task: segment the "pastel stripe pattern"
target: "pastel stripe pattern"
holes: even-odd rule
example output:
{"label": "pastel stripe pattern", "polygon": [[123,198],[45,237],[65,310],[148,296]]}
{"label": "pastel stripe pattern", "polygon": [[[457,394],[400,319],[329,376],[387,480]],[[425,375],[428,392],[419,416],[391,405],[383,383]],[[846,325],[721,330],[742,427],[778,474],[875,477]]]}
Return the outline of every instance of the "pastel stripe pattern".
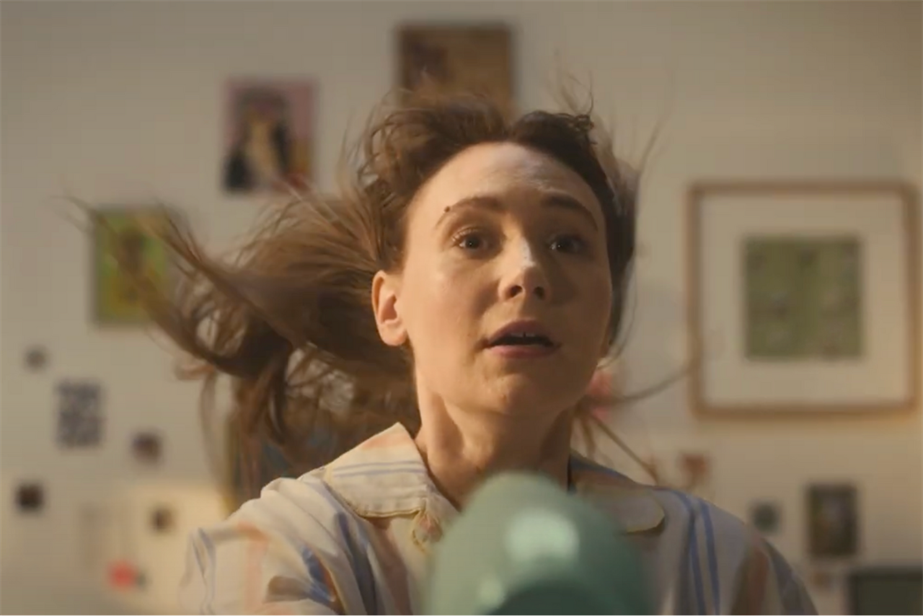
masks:
{"label": "pastel stripe pattern", "polygon": [[[368,440],[326,466],[296,479],[277,479],[265,487],[260,497],[237,510],[226,522],[192,533],[180,594],[180,609],[185,613],[409,614],[419,609],[428,574],[430,549],[458,513],[433,483],[408,431],[397,425]],[[804,585],[779,552],[748,525],[711,503],[680,491],[642,485],[617,472],[575,454],[570,459],[571,491],[610,514],[614,526],[638,545],[658,611],[662,614],[813,614],[817,612]]]}

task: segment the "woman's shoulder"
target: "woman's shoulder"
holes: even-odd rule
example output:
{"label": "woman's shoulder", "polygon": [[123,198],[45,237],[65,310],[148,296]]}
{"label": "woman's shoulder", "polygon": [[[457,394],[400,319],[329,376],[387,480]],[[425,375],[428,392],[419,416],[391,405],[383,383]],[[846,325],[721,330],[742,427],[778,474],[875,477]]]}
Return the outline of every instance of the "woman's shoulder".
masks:
{"label": "woman's shoulder", "polygon": [[688,601],[690,609],[702,610],[704,605],[718,613],[729,606],[736,613],[814,614],[816,610],[802,579],[776,546],[754,527],[736,515],[706,499],[680,490],[667,488],[651,488],[665,510],[668,523],[664,529],[663,550],[678,559],[689,563],[694,573],[689,583]]}
{"label": "woman's shoulder", "polygon": [[[614,470],[583,458],[577,458],[573,466],[578,491],[588,495],[605,510],[609,511],[621,527],[641,544],[655,576],[666,585],[677,583],[680,590],[674,598],[678,603],[670,608],[680,613],[720,613],[730,605],[738,613],[815,613],[813,604],[797,574],[778,550],[752,526],[737,516],[705,498],[677,489],[640,483]],[[679,581],[675,580],[676,570],[687,572]]]}
{"label": "woman's shoulder", "polygon": [[243,505],[235,515],[247,517],[258,515],[261,510],[281,508],[310,514],[320,512],[328,514],[347,513],[354,516],[385,515],[421,507],[428,489],[426,468],[408,432],[399,424],[374,436],[332,461],[295,478],[281,478],[273,480],[262,489],[259,497]]}
{"label": "woman's shoulder", "polygon": [[[688,530],[693,526],[701,524],[709,535],[718,534],[724,539],[749,539],[756,533],[748,524],[705,498],[680,490],[664,486],[641,483],[613,469],[576,454],[571,463],[576,491],[591,496],[594,500],[616,504],[624,502],[633,503],[635,509],[646,511],[649,522],[660,521],[656,526],[651,524],[645,530]],[[624,504],[619,508],[623,510],[628,507]]]}
{"label": "woman's shoulder", "polygon": [[185,610],[206,613],[263,613],[268,605],[278,605],[281,613],[368,613],[374,606],[374,580],[369,570],[368,531],[358,516],[325,478],[327,467],[321,467],[296,478],[279,478],[266,485],[258,497],[244,503],[224,521],[196,531],[190,537],[186,574],[181,585],[181,602]]}
{"label": "woman's shoulder", "polygon": [[756,530],[736,516],[705,498],[678,489],[639,482],[615,470],[585,458],[575,456],[571,461],[576,491],[610,514],[626,534],[643,534],[647,543],[660,555],[679,558],[692,551],[717,560],[719,555],[724,562],[742,562],[755,549],[761,549],[765,542]]}

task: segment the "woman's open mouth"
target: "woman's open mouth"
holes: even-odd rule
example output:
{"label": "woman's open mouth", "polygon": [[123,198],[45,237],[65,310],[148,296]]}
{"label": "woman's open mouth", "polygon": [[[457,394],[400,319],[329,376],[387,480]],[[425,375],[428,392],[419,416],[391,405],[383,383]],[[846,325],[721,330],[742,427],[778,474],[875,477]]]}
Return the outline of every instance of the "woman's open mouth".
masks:
{"label": "woman's open mouth", "polygon": [[550,337],[539,323],[533,322],[520,321],[505,326],[492,337],[487,345],[489,350],[503,357],[521,359],[545,357],[552,354],[558,349],[559,345]]}

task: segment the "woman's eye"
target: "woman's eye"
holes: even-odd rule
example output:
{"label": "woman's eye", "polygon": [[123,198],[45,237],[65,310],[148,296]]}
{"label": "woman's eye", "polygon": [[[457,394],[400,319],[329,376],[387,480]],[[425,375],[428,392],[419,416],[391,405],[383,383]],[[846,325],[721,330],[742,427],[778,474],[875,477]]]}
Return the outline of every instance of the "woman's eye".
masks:
{"label": "woman's eye", "polygon": [[487,244],[486,240],[482,234],[474,232],[466,232],[455,238],[455,245],[460,248],[471,251],[483,249]]}
{"label": "woman's eye", "polygon": [[551,243],[552,250],[573,254],[578,254],[584,252],[586,249],[586,244],[583,239],[577,236],[561,236],[554,239]]}

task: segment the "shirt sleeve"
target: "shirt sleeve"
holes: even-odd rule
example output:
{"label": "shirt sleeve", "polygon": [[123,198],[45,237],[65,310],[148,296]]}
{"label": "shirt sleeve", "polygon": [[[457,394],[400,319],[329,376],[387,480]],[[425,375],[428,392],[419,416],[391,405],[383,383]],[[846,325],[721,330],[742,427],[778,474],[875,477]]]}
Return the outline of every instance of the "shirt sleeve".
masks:
{"label": "shirt sleeve", "polygon": [[753,531],[751,546],[743,566],[733,611],[736,614],[759,614],[812,615],[817,614],[816,608],[802,580],[785,559],[770,543]]}
{"label": "shirt sleeve", "polygon": [[306,476],[299,479],[279,479],[268,485],[259,498],[245,504],[226,521],[207,529],[200,529],[191,535],[187,551],[186,570],[180,584],[179,604],[184,613],[213,614],[367,614],[348,550],[349,538],[343,535],[345,511],[318,478]]}

